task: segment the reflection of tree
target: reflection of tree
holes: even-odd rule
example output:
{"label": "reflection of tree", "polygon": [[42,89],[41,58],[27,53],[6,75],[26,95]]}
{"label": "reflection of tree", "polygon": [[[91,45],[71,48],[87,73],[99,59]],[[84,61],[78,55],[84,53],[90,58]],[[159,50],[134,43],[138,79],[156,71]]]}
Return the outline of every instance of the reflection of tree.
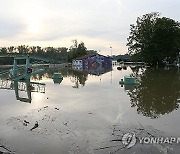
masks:
{"label": "reflection of tree", "polygon": [[85,83],[87,79],[88,74],[80,71],[70,69],[66,68],[62,68],[64,69],[50,69],[45,72],[47,73],[34,75],[32,77],[33,80],[40,80],[44,77],[45,78],[52,78],[52,77],[54,73],[54,72],[58,72],[62,74],[63,77],[70,77],[71,81],[75,84],[73,87],[74,88],[79,88],[79,85],[85,86]]}
{"label": "reflection of tree", "polygon": [[129,91],[128,94],[130,97],[130,99],[132,107],[137,107],[137,111],[139,114],[143,114],[145,116],[153,118],[157,118],[161,115],[163,115],[171,112],[176,109],[178,109],[180,101],[178,99],[180,95],[179,94],[180,89],[179,78],[177,74],[176,75],[176,70],[172,69],[168,70],[158,69],[154,70],[148,69],[141,76],[141,84],[132,91]]}
{"label": "reflection of tree", "polygon": [[85,81],[86,83],[87,77],[88,75],[86,73],[79,71],[71,69],[67,69],[69,68],[65,69],[62,69],[58,71],[61,73],[63,77],[70,77],[71,81],[75,84],[73,87],[74,88],[79,88],[79,85],[85,86]]}
{"label": "reflection of tree", "polygon": [[86,83],[87,77],[88,75],[83,73],[83,72],[73,70],[73,76],[72,74],[73,79],[70,80],[75,84],[73,87],[74,88],[79,88],[79,84],[83,86],[85,86],[85,81]]}

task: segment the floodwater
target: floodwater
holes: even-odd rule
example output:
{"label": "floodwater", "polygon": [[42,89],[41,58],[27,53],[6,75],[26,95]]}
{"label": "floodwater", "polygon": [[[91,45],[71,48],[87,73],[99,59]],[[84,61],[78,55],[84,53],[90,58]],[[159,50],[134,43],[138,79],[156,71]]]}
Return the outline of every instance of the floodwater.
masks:
{"label": "floodwater", "polygon": [[[156,144],[141,144],[137,142],[133,147],[128,148],[122,142],[122,138],[125,133],[135,133],[137,137],[180,137],[179,133],[180,125],[180,111],[179,107],[180,99],[180,74],[176,68],[165,69],[137,68],[132,69],[128,66],[126,70],[118,70],[116,65],[111,70],[105,71],[99,70],[90,74],[69,69],[48,70],[44,73],[30,77],[33,84],[34,89],[22,90],[29,84],[28,82],[12,83],[5,77],[1,77],[0,82],[0,151],[11,151],[17,154],[79,154],[135,153],[180,153],[180,144],[176,143],[170,144],[166,143]],[[120,86],[119,81],[126,75],[130,75],[134,76],[139,80],[140,84],[135,86]],[[63,81],[53,81],[52,76],[54,72],[60,72],[63,76]],[[31,130],[37,122],[38,124],[37,128]],[[17,86],[12,89],[12,84]],[[37,84],[33,82],[41,83],[43,84]]]}

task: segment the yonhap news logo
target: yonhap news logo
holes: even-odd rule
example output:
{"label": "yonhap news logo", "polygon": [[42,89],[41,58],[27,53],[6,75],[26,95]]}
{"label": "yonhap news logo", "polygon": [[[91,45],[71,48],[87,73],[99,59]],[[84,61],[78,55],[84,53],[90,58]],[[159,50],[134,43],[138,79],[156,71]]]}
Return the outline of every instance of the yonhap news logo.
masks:
{"label": "yonhap news logo", "polygon": [[136,137],[134,132],[130,132],[132,133],[127,133],[123,135],[122,140],[123,145],[127,146],[125,147],[129,149],[129,148],[133,147],[136,143]]}
{"label": "yonhap news logo", "polygon": [[123,135],[122,140],[122,144],[128,149],[132,147],[138,142],[141,144],[174,144],[172,143],[179,144],[180,142],[180,137],[136,137],[136,134],[133,132],[129,132],[131,133],[127,133]]}

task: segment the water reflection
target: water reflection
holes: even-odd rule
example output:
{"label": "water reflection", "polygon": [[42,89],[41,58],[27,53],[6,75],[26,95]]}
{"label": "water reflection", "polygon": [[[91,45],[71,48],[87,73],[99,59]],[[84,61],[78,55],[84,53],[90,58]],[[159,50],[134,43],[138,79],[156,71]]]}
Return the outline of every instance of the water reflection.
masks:
{"label": "water reflection", "polygon": [[83,71],[71,69],[72,68],[52,69],[46,69],[46,71],[44,72],[40,72],[37,74],[35,74],[31,75],[30,79],[26,80],[9,80],[8,77],[8,73],[4,76],[0,76],[1,77],[0,82],[0,89],[14,90],[15,92],[16,99],[22,102],[26,102],[30,103],[32,102],[32,98],[31,94],[32,92],[36,92],[45,93],[45,84],[36,82],[32,82],[29,80],[37,81],[44,80],[44,78],[49,79],[55,84],[60,84],[62,81],[62,79],[52,79],[54,73],[61,73],[61,75],[65,78],[69,78],[72,83],[72,88],[77,88],[85,86],[86,82],[88,79],[88,74],[99,76],[106,73],[113,70],[111,69],[113,68],[107,68],[97,67],[96,69],[84,70]]}
{"label": "water reflection", "polygon": [[130,97],[131,105],[131,107],[136,107],[137,109],[138,114],[141,114],[145,116],[153,118],[157,118],[161,116],[162,115],[167,114],[179,108],[180,99],[180,92],[179,75],[178,75],[176,70],[174,69],[167,70],[161,69],[149,69],[141,71],[141,74],[138,73],[138,70],[136,70],[131,74],[134,76],[140,79],[141,81],[141,85],[137,86],[127,92]]}
{"label": "water reflection", "polygon": [[[52,79],[54,72],[61,73],[62,76],[65,77],[69,77],[73,83],[75,83],[76,86],[79,87],[79,84],[83,86],[84,86],[88,76],[88,74],[83,72],[67,68],[63,68],[65,69],[50,69],[45,72],[47,73],[42,74],[38,74],[31,76],[31,79],[36,80],[42,80],[44,78],[48,78]],[[61,80],[53,80],[54,83],[60,83],[63,81]]]}
{"label": "water reflection", "polygon": [[[42,80],[44,78],[52,78],[54,73],[54,72],[61,73],[61,76],[70,78],[70,80],[73,84],[72,87],[75,88],[79,88],[81,86],[85,86],[86,82],[88,79],[88,74],[95,75],[95,76],[99,76],[106,73],[110,71],[112,71],[112,67],[98,67],[95,69],[88,69],[82,70],[74,67],[74,68],[70,69],[72,68],[55,69],[51,69],[47,70],[45,74],[38,74],[31,76],[31,79],[36,80]],[[59,83],[59,84],[63,81],[61,80],[53,80],[54,83]]]}
{"label": "water reflection", "polygon": [[[10,80],[3,78],[1,78],[0,81],[0,89],[10,90],[14,90],[15,92],[16,99],[22,102],[26,102],[31,103],[32,99],[31,94],[33,92],[45,93],[45,84],[43,83],[34,82],[30,82],[30,80]],[[23,96],[20,95],[24,94],[23,95]]]}
{"label": "water reflection", "polygon": [[38,80],[39,81],[45,79],[43,78],[47,78],[51,79],[54,84],[60,84],[62,81],[62,79],[52,79],[53,75],[55,72],[60,73],[65,79],[65,77],[69,78],[72,83],[72,88],[78,88],[81,86],[85,86],[86,82],[88,79],[88,74],[92,74],[98,76],[111,70],[113,70],[108,68],[108,69],[100,67],[93,69],[80,71],[80,70],[73,69],[69,68],[57,69],[46,69],[46,71],[44,72],[40,72],[37,74],[33,74],[29,80],[18,80],[12,81],[14,80],[8,80],[8,74],[4,75],[6,76],[1,76],[0,83],[0,89],[14,90],[15,92],[16,99],[22,102],[26,102],[31,103],[32,101],[31,91],[32,92],[41,92],[45,93],[45,84],[43,84],[35,82],[31,82],[30,80],[34,80],[34,81]]}
{"label": "water reflection", "polygon": [[88,74],[85,73],[80,71],[72,70],[71,70],[73,74],[70,75],[71,83],[72,81],[74,85],[71,87],[75,88],[79,88],[80,84],[82,86],[85,86],[85,82],[86,82],[88,78]]}
{"label": "water reflection", "polygon": [[54,85],[55,84],[60,84],[61,83],[63,79],[61,78],[53,78]]}
{"label": "water reflection", "polygon": [[85,83],[88,78],[88,74],[92,75],[99,76],[108,72],[112,71],[112,66],[106,65],[108,66],[101,67],[103,66],[99,66],[94,68],[95,67],[90,67],[82,69],[82,67],[72,67],[74,68],[70,71],[73,71],[73,80],[71,77],[71,80],[74,84],[75,85],[71,87],[75,88],[79,88],[79,84],[83,86],[85,86]]}
{"label": "water reflection", "polygon": [[84,68],[84,69],[81,67],[75,66],[77,67],[73,67],[74,70],[79,70],[85,72],[85,73],[97,76],[99,76],[108,72],[112,71],[112,65],[105,65],[104,67],[101,65],[96,67],[92,67]]}
{"label": "water reflection", "polygon": [[[20,82],[18,81],[14,81],[14,83],[12,83],[12,88],[16,89],[15,90],[16,99],[22,102],[26,102],[31,103],[32,98],[31,95],[31,89],[33,89],[33,88],[30,83],[31,82],[27,80],[25,81]],[[27,95],[27,98],[23,97],[22,98],[19,94],[20,89],[22,91],[26,91]]]}

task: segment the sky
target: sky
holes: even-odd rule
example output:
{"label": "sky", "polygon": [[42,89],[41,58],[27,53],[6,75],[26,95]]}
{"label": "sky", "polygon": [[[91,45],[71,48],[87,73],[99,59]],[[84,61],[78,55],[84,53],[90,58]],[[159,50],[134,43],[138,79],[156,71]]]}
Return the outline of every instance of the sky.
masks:
{"label": "sky", "polygon": [[66,47],[68,48],[74,43],[71,41],[76,39],[79,43],[83,41],[88,49],[97,50],[99,54],[107,55],[111,55],[111,49],[113,55],[125,54],[128,50],[126,45],[130,30],[130,24],[135,24],[137,18],[145,14],[153,12],[160,12],[161,15],[175,20],[180,21],[180,0],[0,0],[0,46],[3,47],[23,45],[47,47]]}

